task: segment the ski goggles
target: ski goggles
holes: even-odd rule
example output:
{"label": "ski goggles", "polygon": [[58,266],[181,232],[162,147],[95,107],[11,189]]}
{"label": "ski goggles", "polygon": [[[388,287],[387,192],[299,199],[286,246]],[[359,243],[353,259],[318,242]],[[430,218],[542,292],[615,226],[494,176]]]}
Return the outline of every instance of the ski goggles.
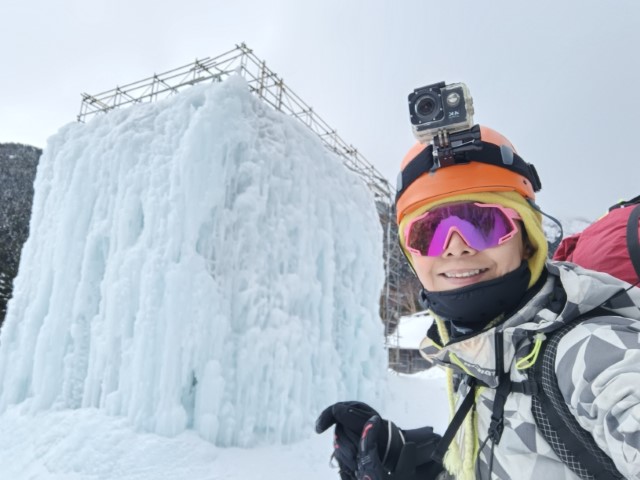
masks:
{"label": "ski goggles", "polygon": [[521,220],[520,216],[515,210],[496,204],[473,203],[468,202],[444,205],[433,209],[411,220],[406,226],[404,231],[405,249],[411,253],[420,256],[440,256],[445,251],[454,232],[461,236],[464,241],[469,247],[479,251],[498,246],[515,236],[519,229],[514,220]]}

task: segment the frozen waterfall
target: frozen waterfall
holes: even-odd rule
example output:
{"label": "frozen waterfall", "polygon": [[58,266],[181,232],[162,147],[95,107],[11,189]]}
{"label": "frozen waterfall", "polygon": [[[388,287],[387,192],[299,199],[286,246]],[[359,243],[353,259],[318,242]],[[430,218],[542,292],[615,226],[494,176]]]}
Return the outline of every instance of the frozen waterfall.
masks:
{"label": "frozen waterfall", "polygon": [[232,77],[224,83],[198,86],[164,101],[111,112],[85,124],[69,124],[50,139],[37,172],[30,236],[24,248],[14,293],[0,336],[0,413],[15,405],[26,415],[49,410],[97,408],[113,416],[127,417],[140,430],[173,436],[191,428],[218,446],[251,446],[263,443],[288,443],[310,435],[316,414],[329,403],[345,399],[380,401],[386,370],[382,323],[378,314],[379,297],[384,280],[381,231],[373,199],[365,185],[302,124],[271,109],[250,93],[242,77]]}

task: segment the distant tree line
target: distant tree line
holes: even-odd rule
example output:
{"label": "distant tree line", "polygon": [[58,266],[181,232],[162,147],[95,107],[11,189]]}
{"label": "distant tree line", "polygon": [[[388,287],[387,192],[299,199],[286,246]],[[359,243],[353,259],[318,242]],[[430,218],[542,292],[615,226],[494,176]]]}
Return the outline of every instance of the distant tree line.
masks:
{"label": "distant tree line", "polygon": [[22,248],[29,234],[29,225],[34,192],[33,185],[39,159],[43,150],[31,146],[14,143],[0,143],[0,326],[4,320],[6,314],[7,304],[12,295],[13,281],[17,275]]}

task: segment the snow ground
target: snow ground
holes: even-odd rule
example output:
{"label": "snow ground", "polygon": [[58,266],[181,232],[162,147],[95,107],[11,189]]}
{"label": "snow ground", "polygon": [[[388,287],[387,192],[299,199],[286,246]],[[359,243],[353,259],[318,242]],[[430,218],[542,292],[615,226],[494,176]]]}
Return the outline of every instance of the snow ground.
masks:
{"label": "snow ground", "polygon": [[[321,435],[311,433],[307,439],[290,445],[261,446],[249,449],[216,447],[190,430],[171,438],[149,433],[138,432],[126,418],[107,416],[104,411],[93,408],[39,412],[35,415],[21,412],[25,406],[17,406],[9,409],[0,419],[0,477],[4,480],[217,480],[299,480],[322,480],[339,477],[329,465],[333,432],[328,431]],[[379,412],[404,428],[414,428],[426,425],[434,425],[437,431],[443,432],[447,420],[444,377],[440,370],[432,370],[411,376],[388,373],[388,410]]]}

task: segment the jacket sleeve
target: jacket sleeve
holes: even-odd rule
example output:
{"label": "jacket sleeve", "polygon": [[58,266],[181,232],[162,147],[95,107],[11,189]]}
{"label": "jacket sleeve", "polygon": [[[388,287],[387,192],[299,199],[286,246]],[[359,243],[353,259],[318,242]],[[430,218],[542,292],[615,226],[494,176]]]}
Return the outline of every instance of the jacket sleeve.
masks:
{"label": "jacket sleeve", "polygon": [[608,316],[593,318],[583,322],[564,336],[559,342],[556,360],[556,373],[560,390],[567,404],[581,426],[590,432],[601,449],[610,456],[621,474],[628,478],[640,478],[640,321],[620,317]]}

